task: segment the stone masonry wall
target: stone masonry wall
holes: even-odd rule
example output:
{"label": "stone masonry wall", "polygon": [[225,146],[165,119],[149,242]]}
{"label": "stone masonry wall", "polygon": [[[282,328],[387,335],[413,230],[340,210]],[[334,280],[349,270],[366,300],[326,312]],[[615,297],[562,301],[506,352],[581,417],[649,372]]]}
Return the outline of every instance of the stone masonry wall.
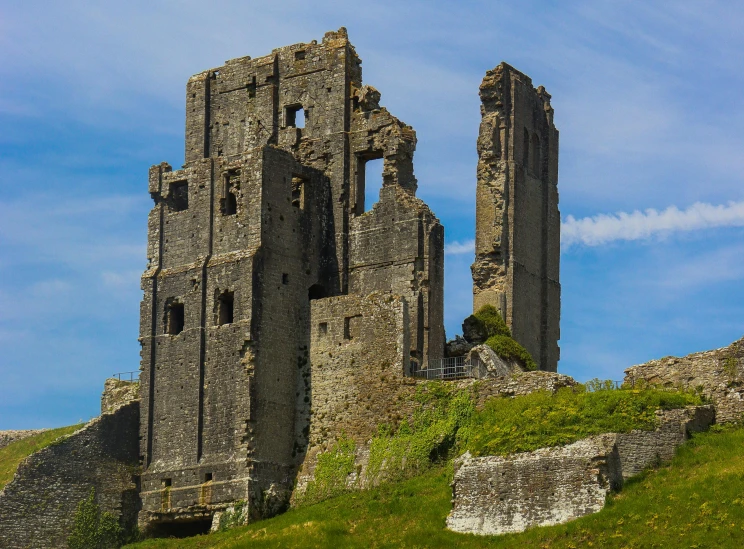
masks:
{"label": "stone masonry wall", "polygon": [[101,397],[101,414],[114,411],[120,405],[139,399],[139,381],[127,381],[114,378],[108,378],[104,384],[104,390]]}
{"label": "stone masonry wall", "polygon": [[609,489],[618,490],[624,481],[647,468],[671,460],[679,446],[693,433],[707,429],[716,419],[713,406],[691,406],[687,408],[657,412],[658,428],[651,431],[635,430],[629,433],[610,433],[588,438],[561,448],[546,448],[504,457],[490,456],[474,458],[468,453],[455,461],[455,475],[453,483],[453,509],[447,520],[447,526],[454,531],[487,535],[522,531],[530,527],[562,523],[602,510]]}
{"label": "stone masonry wall", "polygon": [[548,448],[506,457],[472,457],[469,453],[456,460],[453,487],[453,510],[447,518],[447,528],[457,532],[491,535],[522,531],[531,526],[544,526],[563,523],[584,515],[599,511],[604,505],[607,494],[613,489],[619,489],[624,481],[620,472],[619,457],[614,435],[599,435],[564,447]]}
{"label": "stone masonry wall", "polygon": [[40,429],[36,430],[12,430],[0,431],[0,449],[4,448],[10,444],[19,440],[29,437],[47,430],[48,429]]}
{"label": "stone masonry wall", "polygon": [[531,79],[503,62],[494,69],[487,72],[480,87],[482,120],[477,145],[479,158],[477,170],[475,260],[472,266],[474,312],[487,303],[496,306],[510,327],[514,338],[525,347],[542,370],[556,371],[559,357],[560,286],[559,281],[560,246],[560,214],[558,208],[558,132],[554,125],[550,96],[542,87],[533,88]]}
{"label": "stone masonry wall", "polygon": [[629,433],[617,433],[617,445],[620,457],[623,478],[629,478],[652,466],[669,461],[673,458],[678,447],[689,438],[692,433],[704,431],[715,422],[716,413],[713,406],[692,406],[682,409],[669,410],[657,412],[659,427],[652,431],[634,430]]}
{"label": "stone masonry wall", "polygon": [[377,432],[378,426],[383,423],[394,425],[412,413],[414,403],[411,397],[415,390],[415,380],[404,375],[409,367],[408,356],[409,337],[407,305],[401,297],[373,293],[367,296],[341,296],[313,301],[311,316],[310,379],[309,377],[311,414],[308,451],[298,478],[299,491],[312,478],[318,454],[329,448],[342,436],[350,437],[362,448]]}
{"label": "stone masonry wall", "polygon": [[724,348],[691,354],[684,357],[667,357],[631,367],[625,371],[625,383],[633,385],[642,382],[665,387],[682,387],[700,391],[715,403],[716,411],[716,422],[721,423],[741,421],[744,416],[744,338]]}
{"label": "stone masonry wall", "polygon": [[115,513],[123,527],[130,528],[136,523],[138,500],[136,479],[139,472],[138,451],[139,401],[134,401],[92,420],[81,429],[26,458],[20,465],[13,479],[0,493],[0,546],[4,549],[59,549],[65,547],[79,502],[89,496],[91,488],[95,488],[97,503],[102,510]]}

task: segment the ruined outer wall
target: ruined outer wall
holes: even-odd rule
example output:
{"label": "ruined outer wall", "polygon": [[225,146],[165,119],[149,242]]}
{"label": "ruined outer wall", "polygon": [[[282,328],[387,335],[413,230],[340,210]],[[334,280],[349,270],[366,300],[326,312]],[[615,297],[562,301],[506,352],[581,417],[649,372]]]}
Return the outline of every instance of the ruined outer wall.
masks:
{"label": "ruined outer wall", "polygon": [[411,343],[411,356],[425,365],[429,358],[441,358],[444,350],[443,295],[444,230],[438,220],[422,201],[412,196],[395,184],[381,189],[379,202],[368,212],[352,220],[350,239],[350,292],[362,295],[372,292],[391,292],[405,298],[409,308]]}
{"label": "ruined outer wall", "polygon": [[623,482],[614,434],[585,439],[564,447],[547,448],[505,457],[471,457],[469,453],[456,460],[453,487],[453,509],[447,519],[447,528],[458,532],[491,535],[522,531],[529,527],[559,524],[602,509],[609,491],[621,487]]}
{"label": "ruined outer wall", "polygon": [[705,396],[712,400],[716,407],[716,422],[721,423],[741,421],[744,414],[744,338],[726,347],[710,351],[695,353],[682,357],[667,357],[631,367],[625,371],[625,383],[633,385],[643,382],[664,387],[682,387],[696,390],[700,388]]}
{"label": "ruined outer wall", "polygon": [[29,437],[47,430],[48,429],[40,429],[36,430],[12,430],[0,431],[0,449],[4,448],[10,444],[23,439]]}
{"label": "ruined outer wall", "polygon": [[472,267],[473,275],[474,311],[489,303],[501,311],[514,336],[529,352],[542,370],[556,371],[559,357],[560,286],[559,280],[560,240],[560,220],[557,185],[558,169],[558,132],[554,125],[550,96],[542,87],[534,89],[530,78],[504,63],[487,73],[480,87],[482,119],[477,147],[479,155],[476,196],[476,260]]}
{"label": "ruined outer wall", "polygon": [[0,493],[0,547],[7,549],[47,548],[54,549],[65,548],[78,504],[89,496],[91,488],[95,488],[96,500],[102,511],[113,512],[125,527],[132,527],[136,522],[138,499],[135,481],[138,470],[138,444],[139,402],[135,401],[119,407],[116,411],[94,419],[78,431],[33,454],[21,463],[14,478]]}
{"label": "ruined outer wall", "polygon": [[714,406],[691,406],[681,409],[657,411],[658,427],[652,431],[634,430],[628,433],[617,433],[617,445],[620,458],[623,478],[627,479],[641,472],[646,468],[670,461],[674,456],[678,447],[688,439],[692,433],[704,431],[715,422],[716,413]]}

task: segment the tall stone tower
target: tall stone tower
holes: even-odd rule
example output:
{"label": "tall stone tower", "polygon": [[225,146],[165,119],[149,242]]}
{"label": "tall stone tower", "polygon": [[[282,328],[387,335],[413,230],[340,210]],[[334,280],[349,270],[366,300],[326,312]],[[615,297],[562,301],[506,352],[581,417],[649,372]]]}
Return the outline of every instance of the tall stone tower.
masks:
{"label": "tall stone tower", "polygon": [[554,125],[550,96],[543,87],[533,88],[531,79],[507,64],[503,63],[487,72],[480,87],[482,120],[477,145],[479,158],[477,172],[475,261],[472,266],[474,311],[486,304],[491,304],[500,310],[515,339],[527,349],[542,370],[556,371],[559,358],[560,285],[559,280],[560,244],[560,214],[558,208],[558,131]]}
{"label": "tall stone tower", "polygon": [[[379,105],[380,93],[361,82],[361,63],[343,28],[317,41],[279,48],[265,57],[233,59],[221,67],[195,74],[186,85],[186,165],[175,171],[165,163],[150,168],[148,189],[155,203],[148,220],[148,268],[142,276],[141,338],[141,387],[142,527],[169,534],[169,528],[207,530],[214,514],[240,499],[248,502],[253,516],[271,515],[286,502],[308,442],[311,376],[311,302],[340,295],[382,293],[404,301],[408,323],[400,341],[410,342],[402,364],[443,356],[443,228],[428,207],[415,196],[417,182],[412,169],[416,132]],[[366,161],[380,158],[384,161],[381,199],[370,211],[364,203]],[[362,317],[357,310],[341,317],[349,343]]]}

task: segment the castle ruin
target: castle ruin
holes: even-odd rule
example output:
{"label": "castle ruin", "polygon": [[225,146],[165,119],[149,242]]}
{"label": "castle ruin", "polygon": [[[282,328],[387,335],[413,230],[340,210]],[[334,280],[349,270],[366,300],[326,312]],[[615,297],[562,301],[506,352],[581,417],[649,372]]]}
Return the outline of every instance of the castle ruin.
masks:
{"label": "castle ruin", "polygon": [[[350,381],[354,369],[391,369],[388,383],[395,383],[443,356],[445,344],[443,320],[444,229],[427,205],[417,198],[413,162],[416,132],[380,106],[380,92],[362,83],[361,63],[343,28],[311,43],[280,48],[261,58],[242,57],[191,77],[186,88],[185,165],[177,171],[164,162],[149,169],[149,191],[155,203],[148,220],[148,267],[142,277],[140,454],[142,462],[140,524],[160,534],[211,523],[213,515],[239,500],[247,501],[254,516],[272,515],[286,503],[311,442],[314,409],[330,406],[342,418],[350,397],[367,389]],[[481,88],[485,112],[479,138],[477,255],[474,272],[474,305],[496,304],[520,341],[544,370],[556,370],[559,304],[558,283],[557,140],[547,93],[505,64],[489,72]],[[382,186],[377,204],[365,206],[365,163],[383,158]],[[381,419],[374,412],[363,420],[373,428]]]}

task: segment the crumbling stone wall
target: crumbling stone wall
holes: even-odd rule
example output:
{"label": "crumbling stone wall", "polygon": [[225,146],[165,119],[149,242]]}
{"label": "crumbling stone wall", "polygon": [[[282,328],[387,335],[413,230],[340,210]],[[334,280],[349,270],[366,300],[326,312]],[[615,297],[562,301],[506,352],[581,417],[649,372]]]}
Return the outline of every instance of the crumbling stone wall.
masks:
{"label": "crumbling stone wall", "polygon": [[102,510],[113,513],[125,528],[132,528],[136,523],[139,501],[136,481],[139,471],[138,451],[139,401],[133,401],[122,405],[115,410],[92,420],[78,431],[29,456],[20,465],[13,479],[0,493],[0,547],[7,549],[47,548],[56,549],[67,547],[67,541],[79,502],[88,497],[92,487],[96,492],[96,502]]}
{"label": "crumbling stone wall", "polygon": [[19,440],[29,437],[47,430],[48,429],[40,429],[36,430],[12,430],[0,431],[0,449],[4,448],[10,444]]}
{"label": "crumbling stone wall", "polygon": [[613,434],[585,439],[564,447],[547,448],[505,457],[473,457],[468,453],[456,460],[453,487],[453,510],[447,518],[447,528],[457,532],[491,535],[522,531],[529,527],[559,524],[598,511],[603,507],[608,493],[621,487],[623,483],[618,452]]}
{"label": "crumbling stone wall", "polygon": [[148,221],[148,268],[142,278],[144,297],[141,310],[142,376],[142,525],[196,522],[205,530],[212,516],[238,500],[248,499],[253,517],[282,508],[308,445],[310,413],[310,307],[313,300],[350,293],[350,258],[361,253],[349,239],[354,217],[364,217],[364,163],[371,158],[384,158],[384,183],[401,215],[406,214],[405,230],[399,231],[394,218],[378,218],[377,241],[409,251],[398,258],[408,265],[399,271],[382,269],[357,288],[363,295],[375,289],[391,295],[403,285],[417,312],[417,353],[425,357],[430,346],[440,355],[443,347],[442,308],[443,237],[440,222],[414,197],[417,183],[413,173],[414,131],[379,105],[380,93],[361,83],[361,62],[343,29],[326,34],[322,41],[283,47],[261,58],[242,57],[191,77],[186,88],[186,164],[175,172],[165,162],[150,169],[149,190],[155,202]]}
{"label": "crumbling stone wall", "polygon": [[688,439],[692,433],[704,431],[715,422],[716,413],[714,406],[691,406],[681,409],[661,411],[657,412],[658,428],[652,431],[634,430],[629,433],[617,433],[617,445],[621,464],[622,474],[625,479],[629,478],[652,466],[669,461],[673,458],[678,447]]}
{"label": "crumbling stone wall", "polygon": [[681,387],[700,391],[715,403],[716,411],[716,422],[721,423],[741,421],[744,414],[744,338],[724,348],[691,354],[684,357],[667,357],[629,368],[625,372],[625,383],[632,385],[644,383],[666,387]]}
{"label": "crumbling stone wall", "polygon": [[525,395],[540,391],[547,391],[553,393],[564,387],[572,387],[578,384],[572,377],[551,372],[539,371],[530,371],[528,372],[514,373],[501,377],[492,377],[477,380],[471,379],[462,380],[455,382],[459,387],[466,388],[473,387],[476,395],[476,406],[481,408],[487,400],[496,397],[509,397]]}
{"label": "crumbling stone wall", "polygon": [[602,510],[608,491],[621,489],[623,481],[650,467],[671,460],[677,449],[692,433],[705,430],[716,420],[713,406],[690,406],[685,408],[657,412],[658,428],[650,431],[635,430],[628,433],[610,433],[588,438],[564,447],[548,448],[502,457],[493,456],[473,457],[468,453],[455,460],[455,472],[453,484],[453,509],[447,520],[447,526],[454,531],[487,535],[522,531],[528,528],[562,523]]}
{"label": "crumbling stone wall", "polygon": [[560,213],[558,209],[558,131],[554,125],[550,96],[543,87],[533,88],[531,79],[504,63],[486,73],[480,88],[482,118],[477,146],[479,158],[477,171],[475,261],[472,266],[473,278],[474,312],[487,303],[500,310],[515,339],[525,347],[542,370],[556,371],[559,357],[560,286],[559,280],[560,244]]}
{"label": "crumbling stone wall", "polygon": [[438,220],[424,203],[396,185],[388,185],[381,189],[379,202],[375,204],[372,210],[353,219],[351,225],[350,291],[361,296],[374,291],[392,292],[405,298],[409,306],[411,342],[411,357],[422,365],[428,364],[429,359],[441,358],[444,350],[443,295],[444,276],[443,269],[444,231]]}
{"label": "crumbling stone wall", "polygon": [[122,380],[114,378],[108,378],[104,384],[104,390],[101,397],[101,414],[114,411],[120,405],[139,399],[139,382]]}

